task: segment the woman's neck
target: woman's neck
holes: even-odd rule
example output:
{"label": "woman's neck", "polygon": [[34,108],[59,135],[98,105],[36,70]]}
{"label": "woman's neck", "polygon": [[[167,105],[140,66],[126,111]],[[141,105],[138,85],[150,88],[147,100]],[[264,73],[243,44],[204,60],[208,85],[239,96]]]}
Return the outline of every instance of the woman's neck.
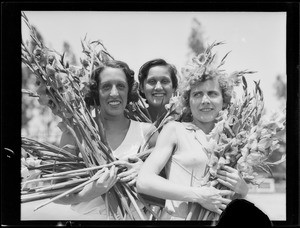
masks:
{"label": "woman's neck", "polygon": [[205,134],[209,134],[213,128],[214,128],[215,124],[214,122],[201,122],[197,120],[193,120],[192,123],[202,130]]}
{"label": "woman's neck", "polygon": [[128,129],[130,121],[130,120],[123,115],[119,116],[101,116],[101,120],[105,129],[106,132],[122,131],[123,130]]}
{"label": "woman's neck", "polygon": [[166,110],[164,106],[158,106],[160,107],[154,106],[150,106],[149,104],[148,111],[153,122],[157,120],[160,115],[162,115]]}

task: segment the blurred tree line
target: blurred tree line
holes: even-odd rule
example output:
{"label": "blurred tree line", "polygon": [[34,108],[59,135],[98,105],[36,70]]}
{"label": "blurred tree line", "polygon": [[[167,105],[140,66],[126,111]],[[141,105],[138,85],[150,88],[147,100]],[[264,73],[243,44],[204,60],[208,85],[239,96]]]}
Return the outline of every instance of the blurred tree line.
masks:
{"label": "blurred tree line", "polygon": [[[52,113],[51,109],[44,105],[40,105],[38,101],[38,97],[32,97],[27,94],[22,93],[22,102],[21,106],[22,110],[21,129],[21,135],[34,139],[38,141],[45,141],[53,144],[58,146],[61,135],[61,132],[57,125],[61,120],[60,118]],[[37,90],[38,86],[36,83],[36,76],[22,63],[22,88],[34,92]],[[68,42],[64,42],[62,47],[65,54],[65,59],[71,64],[76,64],[76,59],[74,54]],[[36,43],[31,39],[29,40],[22,40],[27,46],[31,52],[35,49]],[[38,39],[47,45],[40,32],[35,28]]]}

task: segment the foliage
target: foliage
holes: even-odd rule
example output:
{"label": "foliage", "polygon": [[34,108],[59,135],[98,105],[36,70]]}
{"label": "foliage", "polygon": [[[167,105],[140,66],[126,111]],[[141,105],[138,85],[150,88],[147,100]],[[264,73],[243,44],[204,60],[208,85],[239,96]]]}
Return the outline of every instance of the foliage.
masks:
{"label": "foliage", "polygon": [[[65,59],[65,53],[61,54],[45,46],[43,42],[39,40],[35,30],[31,25],[26,15],[22,12],[22,17],[29,29],[32,40],[37,44],[32,52],[22,41],[22,61],[33,73],[36,77],[39,87],[39,103],[50,108],[54,114],[60,117],[67,130],[72,134],[75,139],[84,163],[89,172],[91,178],[85,182],[57,196],[39,208],[69,193],[78,189],[100,177],[94,175],[97,169],[102,169],[109,163],[117,160],[112,154],[111,150],[107,143],[103,126],[99,118],[97,124],[91,112],[92,108],[86,106],[85,95],[88,93],[91,74],[94,68],[113,58],[107,51],[101,41],[87,41],[86,37],[81,42],[85,58],[80,60],[82,65],[79,67],[70,65]],[[106,203],[108,212],[107,217],[110,212],[115,219],[122,219],[128,216],[134,220],[130,207],[132,203],[140,219],[144,219],[143,213],[141,212],[136,203],[137,197],[135,190],[123,182],[119,182],[102,197]],[[99,115],[99,110],[94,106],[95,116]],[[34,93],[29,92],[34,97]]]}

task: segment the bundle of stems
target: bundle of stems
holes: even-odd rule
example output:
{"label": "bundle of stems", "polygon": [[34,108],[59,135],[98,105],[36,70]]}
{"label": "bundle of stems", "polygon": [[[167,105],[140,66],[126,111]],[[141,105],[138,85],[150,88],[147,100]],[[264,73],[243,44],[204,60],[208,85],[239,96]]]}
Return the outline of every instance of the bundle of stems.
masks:
{"label": "bundle of stems", "polygon": [[[259,83],[254,81],[255,87],[253,93],[248,93],[247,83],[243,75],[242,78],[244,93],[242,99],[233,102],[227,110],[221,111],[219,121],[212,131],[212,138],[209,147],[205,148],[210,156],[210,161],[206,171],[210,173],[209,182],[217,179],[216,174],[217,170],[224,165],[236,168],[241,174],[246,183],[257,185],[259,184],[258,176],[255,170],[261,169],[262,171],[272,175],[270,166],[279,164],[285,161],[285,155],[279,160],[275,162],[269,162],[268,160],[273,152],[280,147],[279,142],[285,131],[285,115],[278,115],[268,119],[262,119],[264,107],[263,94],[260,88]],[[216,213],[208,210],[196,203],[190,203],[190,210],[186,220],[218,220],[220,216]],[[230,189],[219,182],[214,188],[221,189]],[[231,197],[231,199],[240,197],[238,193]],[[245,71],[240,74],[248,73]]]}
{"label": "bundle of stems", "polygon": [[[48,48],[39,40],[34,29],[26,16],[22,11],[22,17],[30,31],[31,38],[35,41],[36,46],[32,52],[22,41],[22,61],[35,75],[41,86],[43,86],[48,99],[46,104],[52,109],[53,113],[61,117],[63,122],[76,141],[78,147],[84,163],[87,168],[100,166],[116,161],[107,142],[105,135],[105,131],[99,117],[97,124],[92,115],[91,111],[86,105],[84,97],[84,91],[94,68],[113,58],[107,51],[101,41],[86,42],[86,38],[82,42],[83,52],[88,57],[86,61],[82,61],[82,67],[77,71],[65,61],[64,56],[55,51]],[[137,196],[135,196],[134,189],[122,182],[118,182],[106,194],[102,196],[105,201],[109,211],[114,218],[119,219],[124,219],[125,217],[134,218],[130,209],[129,205],[132,204],[139,215],[140,219],[145,219],[141,211],[136,205]],[[91,179],[77,186],[83,186],[89,181],[94,181],[94,175],[97,170],[92,169],[88,171]],[[95,49],[100,47],[100,51]]]}
{"label": "bundle of stems", "polygon": [[[33,179],[22,180],[21,198],[21,202],[28,202],[45,198],[60,194],[63,189],[67,189],[85,180],[90,175],[85,171],[76,171],[85,167],[86,167],[81,158],[61,148],[46,142],[39,142],[33,139],[30,139],[26,137],[22,137],[22,142],[21,146],[25,153],[23,159],[23,164],[29,171],[34,170],[39,170],[37,177]],[[60,177],[50,178],[46,176],[50,174],[61,173],[72,170],[76,173],[65,175],[61,175]],[[35,164],[29,161],[31,158],[39,162]],[[55,189],[61,190],[59,192]]]}

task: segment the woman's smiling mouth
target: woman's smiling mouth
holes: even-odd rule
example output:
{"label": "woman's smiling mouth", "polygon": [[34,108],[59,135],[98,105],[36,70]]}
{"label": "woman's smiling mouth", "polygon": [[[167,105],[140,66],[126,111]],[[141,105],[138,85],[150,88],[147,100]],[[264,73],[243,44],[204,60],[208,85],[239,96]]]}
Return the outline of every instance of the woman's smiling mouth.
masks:
{"label": "woman's smiling mouth", "polygon": [[122,103],[119,101],[109,101],[108,104],[112,106],[116,106]]}
{"label": "woman's smiling mouth", "polygon": [[208,112],[213,110],[213,108],[203,108],[199,110],[203,112]]}
{"label": "woman's smiling mouth", "polygon": [[162,97],[166,95],[163,93],[156,93],[151,95],[154,97]]}

